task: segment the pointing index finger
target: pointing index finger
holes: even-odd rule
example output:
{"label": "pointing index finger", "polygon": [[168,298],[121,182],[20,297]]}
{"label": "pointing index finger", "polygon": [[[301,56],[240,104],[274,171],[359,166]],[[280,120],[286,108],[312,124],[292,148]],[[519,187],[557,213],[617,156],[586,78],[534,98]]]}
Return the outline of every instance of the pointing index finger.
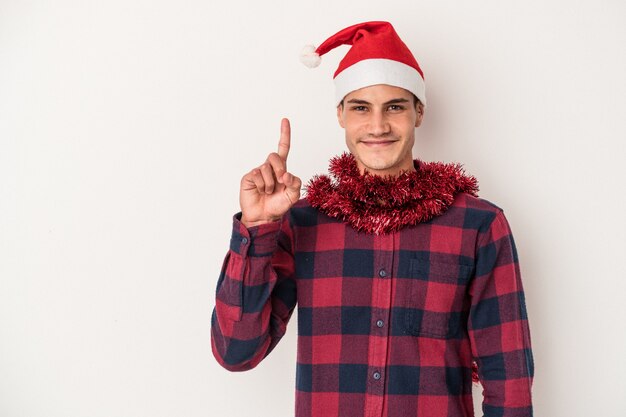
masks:
{"label": "pointing index finger", "polygon": [[286,161],[287,159],[290,148],[290,124],[288,118],[283,118],[281,122],[281,131],[280,138],[278,146],[278,154],[282,159]]}

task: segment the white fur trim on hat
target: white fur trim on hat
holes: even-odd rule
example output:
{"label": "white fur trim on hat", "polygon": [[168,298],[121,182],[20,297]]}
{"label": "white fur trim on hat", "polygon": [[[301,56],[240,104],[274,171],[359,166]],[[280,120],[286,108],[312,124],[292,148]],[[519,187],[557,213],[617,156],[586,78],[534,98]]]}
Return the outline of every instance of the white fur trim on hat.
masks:
{"label": "white fur trim on hat", "polygon": [[339,104],[347,94],[358,89],[379,84],[385,84],[403,88],[413,93],[426,107],[425,85],[424,80],[416,69],[410,66],[398,61],[386,59],[366,59],[356,63],[345,69],[334,78],[336,103]]}

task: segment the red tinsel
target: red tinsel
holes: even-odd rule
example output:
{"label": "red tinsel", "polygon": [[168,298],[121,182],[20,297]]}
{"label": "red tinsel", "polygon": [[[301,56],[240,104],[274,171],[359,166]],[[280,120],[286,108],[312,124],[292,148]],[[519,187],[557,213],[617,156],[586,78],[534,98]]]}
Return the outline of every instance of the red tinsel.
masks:
{"label": "red tinsel", "polygon": [[465,192],[477,197],[478,185],[476,178],[465,174],[460,163],[425,162],[418,159],[414,160],[415,171],[403,171],[397,177],[375,175],[365,170],[364,174],[360,174],[355,158],[351,153],[345,152],[331,159],[329,172],[333,179],[326,175],[315,175],[306,186],[307,198],[310,204],[331,217],[338,218],[348,223],[358,231],[380,235],[396,231],[406,226],[425,222],[443,213],[453,203],[456,193]]}

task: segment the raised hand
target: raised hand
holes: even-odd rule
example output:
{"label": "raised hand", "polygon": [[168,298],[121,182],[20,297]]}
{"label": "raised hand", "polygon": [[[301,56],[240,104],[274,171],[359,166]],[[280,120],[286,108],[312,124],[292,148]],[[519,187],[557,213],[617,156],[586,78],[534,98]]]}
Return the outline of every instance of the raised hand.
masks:
{"label": "raised hand", "polygon": [[290,148],[290,141],[291,137],[289,120],[285,118],[281,122],[281,132],[277,152],[270,153],[263,164],[253,169],[242,177],[240,189],[240,203],[242,214],[241,222],[247,227],[279,220],[288,209],[300,199],[301,179],[287,171],[287,159]]}

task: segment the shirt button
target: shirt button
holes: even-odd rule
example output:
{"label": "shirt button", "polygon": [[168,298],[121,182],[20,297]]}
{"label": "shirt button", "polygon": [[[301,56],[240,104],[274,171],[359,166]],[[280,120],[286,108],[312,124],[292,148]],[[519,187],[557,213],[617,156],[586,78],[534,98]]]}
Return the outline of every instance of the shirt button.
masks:
{"label": "shirt button", "polygon": [[381,328],[385,325],[384,324],[383,320],[378,320],[376,323],[377,327]]}
{"label": "shirt button", "polygon": [[243,237],[241,241],[244,245],[248,243],[248,239],[245,237]]}
{"label": "shirt button", "polygon": [[378,372],[374,372],[373,377],[375,380],[379,380],[381,378],[381,374]]}
{"label": "shirt button", "polygon": [[385,269],[380,269],[379,272],[379,276],[383,278],[387,276],[387,273]]}

